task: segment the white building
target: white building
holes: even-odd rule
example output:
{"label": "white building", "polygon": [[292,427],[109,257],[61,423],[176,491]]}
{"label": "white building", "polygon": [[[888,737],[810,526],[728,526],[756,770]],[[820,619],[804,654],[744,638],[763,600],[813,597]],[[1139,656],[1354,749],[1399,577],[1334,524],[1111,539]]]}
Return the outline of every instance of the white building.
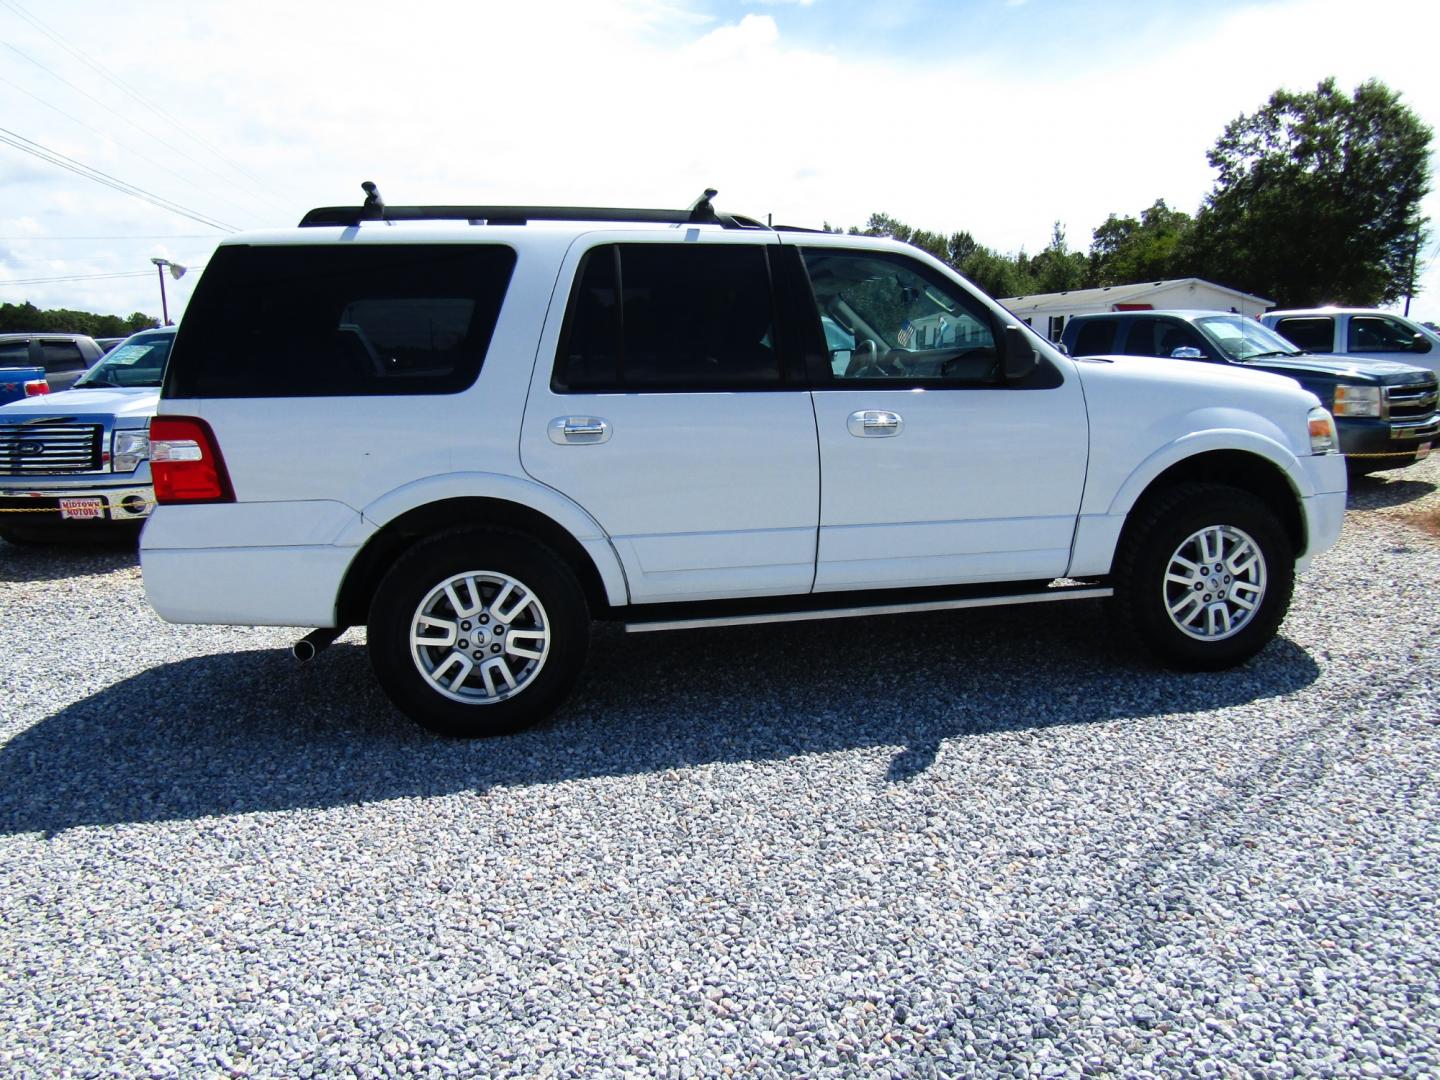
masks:
{"label": "white building", "polygon": [[999,299],[1000,303],[1033,328],[1054,341],[1059,341],[1065,325],[1072,316],[1115,311],[1173,309],[1230,311],[1255,318],[1274,305],[1273,301],[1197,278],[1187,278]]}

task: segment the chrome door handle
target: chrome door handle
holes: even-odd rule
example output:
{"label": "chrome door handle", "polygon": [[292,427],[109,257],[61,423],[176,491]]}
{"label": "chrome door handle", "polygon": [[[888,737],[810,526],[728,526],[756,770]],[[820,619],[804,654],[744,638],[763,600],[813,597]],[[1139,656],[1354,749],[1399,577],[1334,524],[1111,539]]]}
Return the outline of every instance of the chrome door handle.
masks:
{"label": "chrome door handle", "polygon": [[570,416],[554,418],[547,426],[547,432],[551,441],[559,445],[603,443],[610,438],[612,430],[608,421],[597,417]]}
{"label": "chrome door handle", "polygon": [[861,410],[851,413],[847,421],[847,427],[851,435],[858,437],[892,437],[900,434],[904,426],[903,418],[894,412],[879,410]]}

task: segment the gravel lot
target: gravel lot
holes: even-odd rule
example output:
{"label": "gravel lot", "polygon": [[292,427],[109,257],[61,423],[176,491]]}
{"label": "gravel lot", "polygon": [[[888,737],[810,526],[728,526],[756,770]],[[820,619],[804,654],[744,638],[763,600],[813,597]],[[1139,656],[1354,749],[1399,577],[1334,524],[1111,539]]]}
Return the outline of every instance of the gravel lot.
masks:
{"label": "gravel lot", "polygon": [[1316,1075],[1433,1076],[1440,1072],[1440,657],[1440,539],[1411,523],[1440,513],[1440,457],[1385,479],[1358,481],[1344,538],[1303,580],[1281,638],[1242,670],[1213,676],[1158,673],[1111,651],[1098,604],[636,637],[602,629],[581,691],[552,725],[520,736],[470,745],[439,741],[408,725],[379,695],[354,631],[306,668],[288,659],[291,630],[164,626],[146,606],[134,552],[0,548],[0,1072],[44,1076],[597,1076]]}

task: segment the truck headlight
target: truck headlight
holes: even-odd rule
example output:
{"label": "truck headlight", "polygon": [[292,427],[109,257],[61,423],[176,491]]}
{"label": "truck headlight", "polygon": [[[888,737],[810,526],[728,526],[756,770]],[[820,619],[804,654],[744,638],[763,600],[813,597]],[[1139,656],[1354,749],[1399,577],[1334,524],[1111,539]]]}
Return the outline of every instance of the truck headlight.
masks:
{"label": "truck headlight", "polygon": [[1323,408],[1315,408],[1308,413],[1308,427],[1312,455],[1325,454],[1338,452],[1338,442],[1334,420],[1329,412]]}
{"label": "truck headlight", "polygon": [[114,435],[113,452],[113,471],[118,472],[133,472],[149,455],[149,438],[147,429],[116,431]]}
{"label": "truck headlight", "polygon": [[1340,385],[1335,388],[1333,412],[1335,416],[1366,417],[1379,417],[1383,416],[1381,389],[1377,386],[1354,386]]}

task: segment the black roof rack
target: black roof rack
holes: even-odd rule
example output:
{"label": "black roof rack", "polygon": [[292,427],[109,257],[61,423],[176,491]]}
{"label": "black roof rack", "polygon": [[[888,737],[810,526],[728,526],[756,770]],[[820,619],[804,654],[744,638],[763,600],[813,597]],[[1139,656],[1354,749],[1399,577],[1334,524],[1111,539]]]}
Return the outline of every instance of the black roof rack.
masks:
{"label": "black roof rack", "polygon": [[522,225],[530,221],[582,221],[654,224],[717,224],[728,229],[768,229],[766,225],[752,218],[716,212],[711,201],[718,192],[710,188],[687,210],[593,207],[440,205],[436,206],[386,206],[374,182],[366,181],[362,185],[367,197],[361,206],[318,207],[307,212],[299,223],[300,227],[356,226],[365,221],[466,221],[473,224]]}

